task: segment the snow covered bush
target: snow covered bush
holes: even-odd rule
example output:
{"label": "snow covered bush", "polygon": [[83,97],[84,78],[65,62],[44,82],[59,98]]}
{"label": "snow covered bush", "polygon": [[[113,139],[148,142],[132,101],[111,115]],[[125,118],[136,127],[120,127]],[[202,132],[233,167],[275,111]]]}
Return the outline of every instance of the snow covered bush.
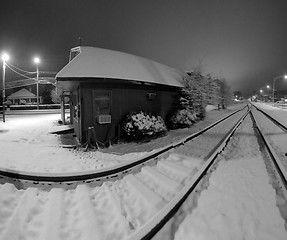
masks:
{"label": "snow covered bush", "polygon": [[178,110],[172,114],[168,121],[168,124],[169,128],[173,129],[189,127],[199,120],[199,118],[196,113],[191,112],[189,109],[180,109],[182,110]]}
{"label": "snow covered bush", "polygon": [[167,130],[166,126],[163,120],[160,116],[156,116],[150,113],[146,113],[142,111],[138,112],[134,112],[125,116],[122,122],[122,130],[124,137],[128,140],[142,140],[147,139],[164,134]]}

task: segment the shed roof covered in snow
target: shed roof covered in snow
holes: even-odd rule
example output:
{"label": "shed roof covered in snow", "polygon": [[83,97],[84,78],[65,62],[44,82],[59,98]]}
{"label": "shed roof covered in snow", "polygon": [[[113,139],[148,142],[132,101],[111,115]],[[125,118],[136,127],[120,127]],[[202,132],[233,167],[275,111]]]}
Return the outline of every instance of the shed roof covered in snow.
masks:
{"label": "shed roof covered in snow", "polygon": [[13,93],[6,98],[8,99],[12,99],[27,98],[34,98],[37,96],[26,89],[24,88],[23,88],[18,91],[14,93]]}
{"label": "shed roof covered in snow", "polygon": [[92,47],[81,46],[71,49],[70,61],[56,76],[57,81],[74,80],[83,80],[87,78],[95,78],[116,79],[136,81],[158,84],[180,87],[182,87],[181,79],[183,74],[181,71],[151,60],[137,56],[117,51]]}

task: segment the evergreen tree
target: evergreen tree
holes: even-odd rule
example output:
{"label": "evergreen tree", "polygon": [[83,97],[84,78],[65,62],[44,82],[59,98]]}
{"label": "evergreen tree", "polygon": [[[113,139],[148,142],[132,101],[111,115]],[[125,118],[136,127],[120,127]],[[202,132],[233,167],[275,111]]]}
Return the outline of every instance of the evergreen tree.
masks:
{"label": "evergreen tree", "polygon": [[56,88],[52,85],[45,85],[44,90],[43,88],[42,95],[43,103],[45,104],[49,104],[53,103],[52,99],[51,98],[51,91]]}
{"label": "evergreen tree", "polygon": [[181,105],[182,109],[186,109],[193,113],[196,113],[199,118],[204,118],[205,116],[205,108],[206,104],[204,100],[205,96],[205,92],[204,87],[206,84],[206,79],[200,72],[196,71],[194,72],[189,72],[183,77],[184,87],[182,90],[180,100]]}

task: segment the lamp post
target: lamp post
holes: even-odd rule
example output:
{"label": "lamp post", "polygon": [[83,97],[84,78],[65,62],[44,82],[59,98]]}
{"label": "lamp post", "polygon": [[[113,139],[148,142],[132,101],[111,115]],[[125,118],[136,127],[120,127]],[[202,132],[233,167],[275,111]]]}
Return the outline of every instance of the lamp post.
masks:
{"label": "lamp post", "polygon": [[271,100],[270,99],[270,95],[269,91],[270,89],[270,85],[266,85],[267,91],[267,101]]}
{"label": "lamp post", "polygon": [[262,98],[263,92],[263,91],[264,90],[260,89],[260,100],[263,101],[263,96]]}
{"label": "lamp post", "polygon": [[274,78],[273,79],[273,90],[272,88],[273,92],[273,105],[274,103],[274,99],[275,85],[275,81],[283,77],[285,78],[283,79],[287,79],[287,75],[281,75],[279,76],[278,76]]}
{"label": "lamp post", "polygon": [[9,59],[9,55],[5,53],[3,53],[1,59],[2,57],[3,66],[3,70],[2,72],[3,76],[2,74],[3,84],[2,95],[3,99],[2,103],[3,107],[3,122],[5,122],[5,75],[6,61],[10,60]]}
{"label": "lamp post", "polygon": [[40,61],[41,60],[37,57],[34,58],[34,63],[36,64],[37,68],[36,76],[37,88],[37,110],[39,110],[39,70],[38,65]]}

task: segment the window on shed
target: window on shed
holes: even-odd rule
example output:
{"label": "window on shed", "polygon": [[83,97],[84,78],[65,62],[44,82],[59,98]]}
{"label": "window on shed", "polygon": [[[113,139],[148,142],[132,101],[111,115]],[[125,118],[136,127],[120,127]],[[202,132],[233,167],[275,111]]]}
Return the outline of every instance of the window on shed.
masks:
{"label": "window on shed", "polygon": [[111,113],[111,92],[105,91],[93,91],[94,107],[94,115],[110,115]]}

